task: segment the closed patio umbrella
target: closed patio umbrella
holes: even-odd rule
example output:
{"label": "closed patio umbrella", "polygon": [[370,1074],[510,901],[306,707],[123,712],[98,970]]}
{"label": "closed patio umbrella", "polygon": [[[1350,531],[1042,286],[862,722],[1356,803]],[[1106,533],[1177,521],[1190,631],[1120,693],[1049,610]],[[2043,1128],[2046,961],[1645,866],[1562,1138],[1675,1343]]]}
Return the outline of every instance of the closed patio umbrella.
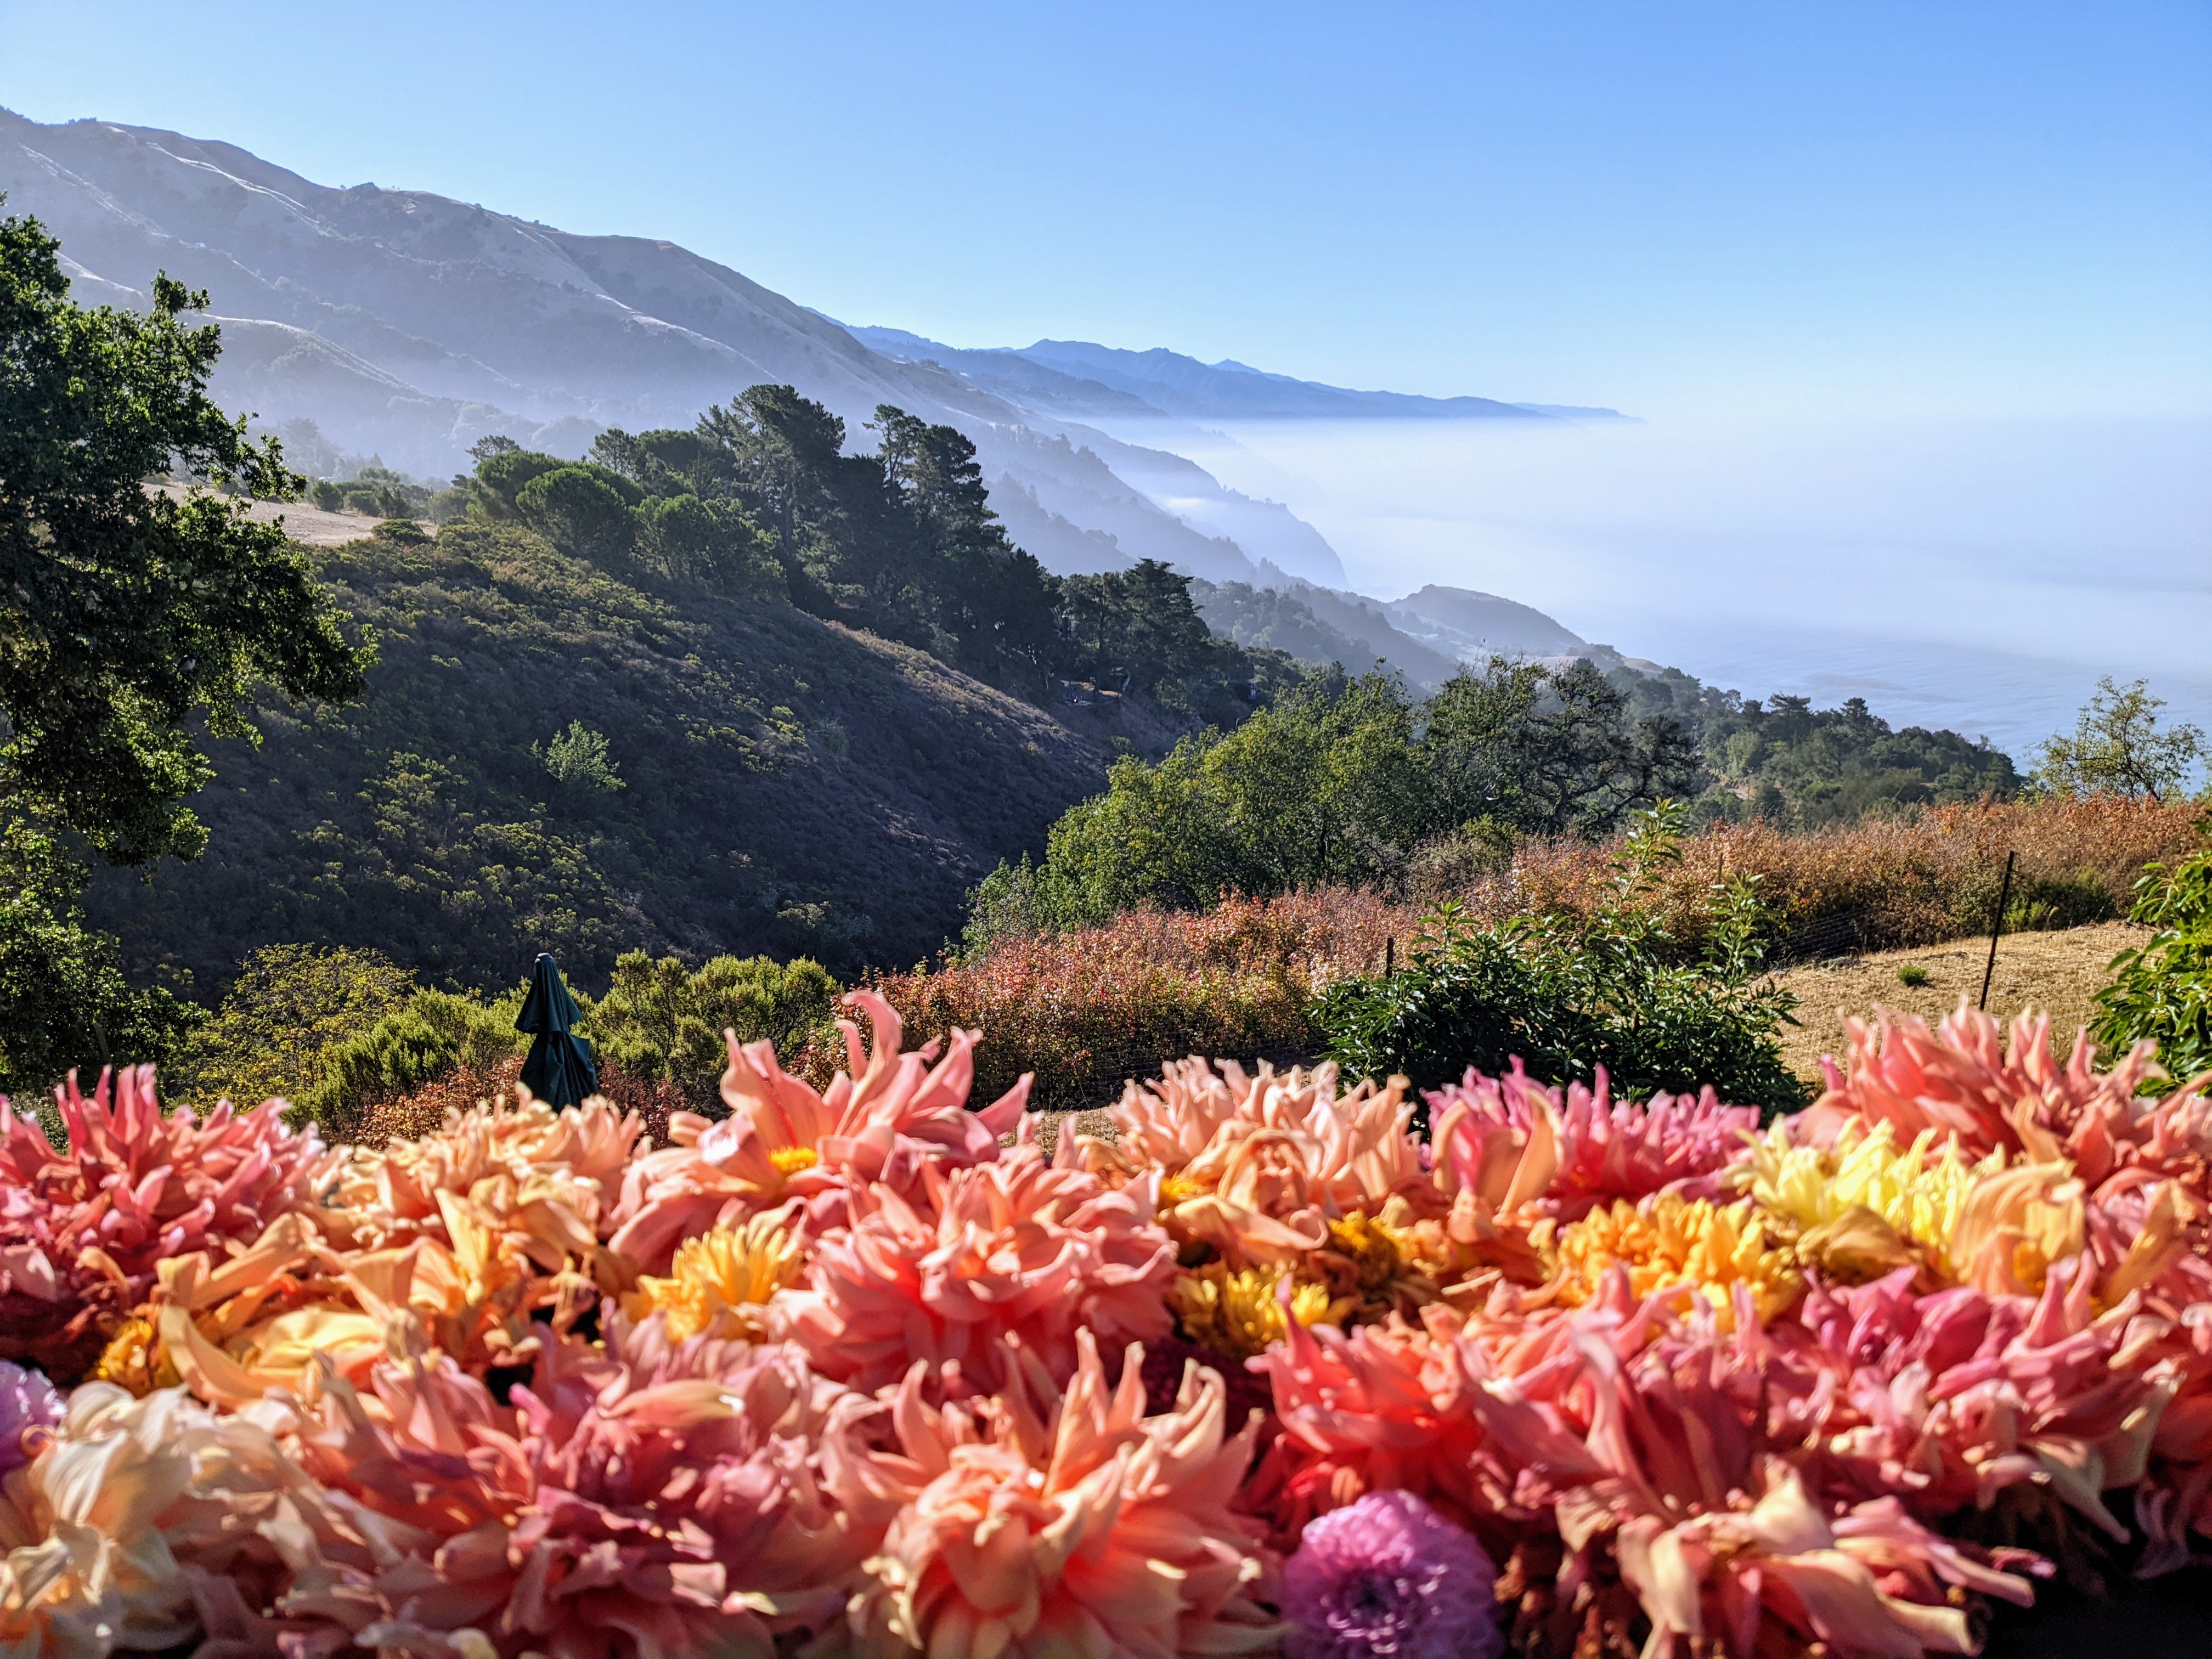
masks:
{"label": "closed patio umbrella", "polygon": [[516,1024],[516,1030],[533,1035],[521,1072],[521,1080],[534,1097],[557,1109],[580,1103],[597,1091],[598,1079],[590,1042],[573,1034],[572,1028],[582,1012],[562,981],[553,956],[542,952],[536,959],[531,988]]}

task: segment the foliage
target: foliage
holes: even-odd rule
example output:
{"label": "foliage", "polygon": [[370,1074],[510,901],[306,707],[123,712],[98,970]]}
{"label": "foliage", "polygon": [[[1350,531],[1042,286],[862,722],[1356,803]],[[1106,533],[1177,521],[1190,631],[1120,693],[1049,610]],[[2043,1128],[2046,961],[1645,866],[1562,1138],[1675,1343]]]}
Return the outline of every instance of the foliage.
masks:
{"label": "foliage", "polygon": [[70,828],[112,863],[141,865],[162,856],[195,857],[207,835],[184,800],[213,775],[190,729],[197,719],[216,738],[250,738],[246,713],[256,683],[270,681],[296,698],[332,701],[357,696],[371,653],[346,644],[337,610],[278,526],[253,521],[244,500],[143,489],[145,480],[173,472],[267,498],[287,499],[300,487],[273,441],[253,445],[205,392],[221,344],[216,325],[185,326],[180,315],[208,302],[164,276],[156,278],[148,315],[71,304],[56,243],[33,219],[0,222],[0,793],[11,812]]}
{"label": "foliage", "polygon": [[1263,647],[1246,648],[1212,631],[1193,598],[1199,585],[1158,560],[1145,559],[1127,570],[1066,577],[1058,581],[1058,666],[1070,678],[1105,690],[1150,698],[1170,712],[1205,724],[1231,727],[1300,682],[1306,672],[1286,652]]}
{"label": "foliage", "polygon": [[[2014,920],[2033,921],[2017,903],[2027,894],[2058,910],[2053,895],[2086,921],[2118,913],[2146,861],[2176,856],[2194,844],[2191,807],[2109,797],[1961,804],[1793,834],[1767,822],[1713,822],[1685,842],[1682,863],[1662,871],[1647,901],[1686,946],[1701,939],[1712,885],[1738,875],[1753,880],[1768,916],[1767,935],[1782,956],[1901,948],[1986,933],[1992,919],[2008,852],[2016,853]],[[1607,849],[1580,842],[1531,840],[1517,846],[1508,866],[1452,888],[1425,890],[1425,899],[1459,898],[1476,919],[1487,922],[1529,911],[1589,915],[1611,892]]]}
{"label": "foliage", "polygon": [[76,1067],[91,1075],[103,1066],[145,1055],[166,1063],[185,1053],[204,1010],[163,988],[137,989],[125,979],[116,939],[87,927],[79,897],[86,871],[51,836],[24,823],[0,818],[0,1096],[14,1096],[27,1111],[38,1106],[38,1094]]}
{"label": "foliage", "polygon": [[1438,909],[1399,972],[1342,981],[1328,988],[1316,1018],[1328,1036],[1328,1054],[1352,1077],[1408,1076],[1418,1087],[1437,1087],[1472,1066],[1494,1074],[1518,1058],[1541,1080],[1588,1080],[1602,1066],[1619,1092],[1632,1097],[1713,1086],[1726,1098],[1782,1111],[1802,1103],[1800,1086],[1784,1065],[1774,1033],[1791,1018],[1795,996],[1760,974],[1759,906],[1749,883],[1739,877],[1711,892],[1702,951],[1689,962],[1650,903],[1662,867],[1681,863],[1680,809],[1664,802],[1641,814],[1612,859],[1612,892],[1589,916],[1522,915],[1494,927],[1474,924],[1456,905]]}
{"label": "foliage", "polygon": [[1898,969],[1897,977],[1899,983],[1911,989],[1923,987],[1929,983],[1929,975],[1927,969],[1918,964],[1905,964]]}
{"label": "foliage", "polygon": [[1482,672],[1455,676],[1423,709],[1423,745],[1434,799],[1431,818],[1441,829],[1485,817],[1520,834],[1605,836],[1635,808],[1680,790],[1692,781],[1693,752],[1681,726],[1668,714],[1634,713],[1627,697],[1587,660],[1561,669],[1494,656]]}
{"label": "foliage", "polygon": [[645,951],[631,951],[618,957],[606,995],[588,1003],[581,1030],[593,1041],[598,1059],[648,1085],[662,1079],[671,1081],[692,1109],[722,1115],[716,1087],[728,1060],[723,1033],[733,1030],[741,1044],[765,1041],[795,1058],[811,1047],[830,1050],[839,1041],[832,1019],[842,987],[819,963],[804,957],[785,963],[766,957],[717,957],[692,971],[674,956],[655,959]]}
{"label": "foliage", "polygon": [[2209,754],[2203,730],[2185,721],[2161,732],[2157,711],[2166,705],[2139,678],[2123,690],[2107,675],[2081,713],[2074,734],[2054,734],[2041,748],[2033,775],[2039,787],[2051,793],[2081,796],[2106,793],[2161,800],[2182,797],[2191,773]]}
{"label": "foliage", "polygon": [[1334,978],[1380,965],[1389,935],[1411,931],[1414,917],[1370,893],[1328,889],[1264,899],[1231,897],[1203,915],[1139,909],[1094,929],[1006,937],[981,953],[934,971],[919,968],[873,982],[915,1031],[927,1036],[979,1028],[984,1035],[975,1052],[978,1097],[995,1098],[1026,1071],[1037,1076],[1031,1103],[1051,1109],[1100,1106],[1115,1097],[1125,1079],[1143,1075],[1164,1061],[1194,1054],[1287,1063],[1315,1056],[1323,1039],[1310,1020],[1314,992]]}
{"label": "foliage", "polygon": [[626,787],[611,760],[606,737],[573,720],[565,732],[558,733],[542,747],[533,742],[531,751],[558,785],[584,793],[611,793]]}
{"label": "foliage", "polygon": [[[639,531],[630,510],[635,502],[596,468],[567,465],[540,473],[516,491],[513,501],[521,519],[561,547],[591,560],[612,560],[628,552]],[[642,498],[634,489],[629,495]]]}
{"label": "foliage", "polygon": [[[214,775],[201,738],[251,741],[250,701],[262,684],[317,702],[357,696],[374,651],[347,644],[337,610],[278,526],[253,521],[246,503],[198,486],[286,499],[300,488],[274,441],[252,441],[206,394],[220,346],[219,329],[180,320],[208,299],[158,275],[147,315],[71,304],[57,244],[33,219],[0,218],[0,1085],[33,1090],[117,1054],[172,1054],[197,1014],[165,991],[134,992],[118,972],[116,943],[88,930],[76,899],[88,873],[72,849],[85,846],[112,866],[198,857],[209,833],[186,801]],[[146,486],[173,473],[192,486],[181,491]]]}
{"label": "foliage", "polygon": [[188,1066],[188,1099],[202,1110],[222,1098],[251,1105],[269,1097],[302,1101],[324,1080],[333,1052],[403,1006],[418,988],[415,975],[376,951],[289,943],[265,945],[250,953],[216,1012],[197,1033]]}
{"label": "foliage", "polygon": [[414,518],[430,515],[436,491],[388,468],[372,464],[362,465],[349,479],[317,478],[307,488],[307,495],[315,507],[328,512],[353,512],[384,519]]}
{"label": "foliage", "polygon": [[1091,927],[1143,903],[1200,908],[1233,891],[1266,895],[1333,880],[1402,889],[1424,846],[1468,836],[1500,846],[1525,833],[1604,832],[1632,802],[1650,799],[1685,770],[1686,752],[1672,722],[1656,716],[1630,725],[1626,700],[1585,663],[1560,671],[1494,658],[1484,670],[1457,678],[1418,708],[1395,675],[1316,675],[1231,729],[1188,738],[1158,765],[1126,757],[1110,770],[1107,792],[1071,809],[1054,828],[1042,866],[1004,866],[975,892],[966,941],[970,950],[1027,926]]}
{"label": "foliage", "polygon": [[2153,863],[2138,883],[2130,921],[2156,930],[2146,943],[2118,954],[2112,965],[2114,982],[2099,995],[2102,1012],[2094,1034],[2100,1043],[2116,1054],[2146,1039],[2156,1044],[2159,1060],[2173,1080],[2186,1080],[2212,1071],[2212,841],[2172,865]]}
{"label": "foliage", "polygon": [[2010,758],[1983,740],[1915,726],[1894,730],[1856,696],[1835,709],[1814,709],[1808,697],[1781,695],[1761,700],[1711,688],[1674,668],[1648,675],[1622,667],[1606,675],[1639,718],[1657,716],[1674,720],[1697,750],[1699,773],[1692,812],[1694,819],[1740,823],[1759,818],[1783,829],[1814,830],[1882,814],[2016,795],[2022,781]]}
{"label": "foliage", "polygon": [[478,1073],[489,1073],[526,1045],[514,1026],[520,1010],[525,989],[520,986],[495,1001],[434,989],[419,989],[370,1026],[325,1050],[320,1077],[295,1103],[336,1140],[356,1137],[372,1103],[443,1078],[459,1068]]}

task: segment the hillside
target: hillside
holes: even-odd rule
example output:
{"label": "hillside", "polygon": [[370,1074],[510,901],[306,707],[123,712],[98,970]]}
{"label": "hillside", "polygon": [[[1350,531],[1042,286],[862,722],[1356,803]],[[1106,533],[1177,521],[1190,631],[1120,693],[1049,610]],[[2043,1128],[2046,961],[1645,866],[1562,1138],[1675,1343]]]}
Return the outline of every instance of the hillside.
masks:
{"label": "hillside", "polygon": [[[518,528],[467,524],[426,542],[361,539],[317,556],[340,604],[377,630],[382,653],[362,703],[342,708],[258,708],[262,746],[214,744],[218,781],[193,802],[213,834],[206,858],[138,878],[108,872],[88,900],[95,924],[120,934],[135,974],[167,963],[211,994],[249,949],[270,941],[325,939],[376,948],[437,981],[504,987],[544,948],[594,987],[623,948],[815,955],[848,974],[865,963],[910,963],[960,928],[963,893],[1000,859],[1041,845],[1046,825],[1103,780],[1099,751],[1044,715],[913,650],[781,606],[611,576]],[[619,790],[562,786],[533,752],[577,720],[605,736]]]}
{"label": "hillside", "polygon": [[[1797,1026],[1782,1034],[1785,1061],[1798,1077],[1818,1087],[1821,1058],[1844,1053],[1843,1014],[1867,1018],[1876,1007],[1894,1009],[1935,1023],[1978,996],[1989,961],[1987,935],[1798,967],[1780,976],[1801,997]],[[2079,927],[2010,934],[2000,939],[1990,986],[1988,1010],[2006,1022],[2030,1009],[2050,1016],[2055,1045],[2062,1057],[2069,1052],[2076,1033],[2096,1018],[2095,994],[2109,982],[2112,957],[2147,939],[2148,931],[2118,921]],[[1899,971],[1913,967],[1926,974],[1925,983],[1910,987],[1899,979]]]}
{"label": "hillside", "polygon": [[[1153,556],[1215,580],[1255,580],[1260,559],[1212,526],[1197,531],[1099,458],[1115,445],[1102,434],[1016,404],[936,364],[902,361],[872,350],[833,321],[673,242],[641,237],[579,235],[422,191],[321,185],[229,143],[95,120],[42,125],[0,110],[0,187],[11,213],[34,213],[60,240],[80,301],[140,306],[157,269],[208,292],[227,347],[213,389],[228,409],[258,413],[268,426],[313,418],[338,447],[434,477],[464,468],[470,444],[493,433],[571,458],[602,428],[688,425],[704,409],[755,383],[790,384],[860,429],[883,402],[960,428],[981,447],[993,486],[1024,490],[1075,529],[1112,535],[1121,565]],[[1188,498],[1234,517],[1249,505],[1198,469],[1162,455]],[[1316,574],[1337,569],[1332,551]]]}
{"label": "hillside", "polygon": [[[1483,398],[1430,399],[1350,392],[1168,354],[1042,341],[1025,353],[963,353],[896,330],[853,330],[665,240],[574,234],[422,191],[321,185],[231,144],[94,119],[44,125],[0,110],[0,185],[10,212],[36,214],[60,239],[77,300],[142,308],[156,269],[207,291],[226,347],[212,389],[228,410],[256,414],[270,430],[310,420],[334,449],[432,479],[466,468],[470,445],[495,434],[567,459],[580,455],[605,428],[682,427],[749,385],[787,383],[842,418],[856,439],[884,403],[969,437],[1019,541],[1058,575],[1127,568],[1149,557],[1211,581],[1316,588],[1312,607],[1325,613],[1347,578],[1335,549],[1285,507],[1226,488],[1197,464],[1085,423],[1158,422],[1170,410],[1317,418],[1347,414],[1542,422],[1552,417]],[[1422,685],[1451,672],[1455,642],[1419,617],[1371,615],[1322,617]]]}

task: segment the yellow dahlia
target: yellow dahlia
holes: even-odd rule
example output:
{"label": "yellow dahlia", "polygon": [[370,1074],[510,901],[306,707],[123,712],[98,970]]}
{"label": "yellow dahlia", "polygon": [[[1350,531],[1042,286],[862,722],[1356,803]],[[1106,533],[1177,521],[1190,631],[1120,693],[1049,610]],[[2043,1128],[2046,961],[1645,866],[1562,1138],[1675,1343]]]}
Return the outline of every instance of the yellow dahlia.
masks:
{"label": "yellow dahlia", "polygon": [[638,1290],[622,1297],[624,1315],[640,1323],[656,1312],[665,1313],[668,1340],[678,1343],[702,1334],[757,1340],[764,1331],[759,1314],[776,1291],[797,1283],[805,1263],[799,1243],[784,1226],[785,1212],[771,1212],[752,1217],[738,1225],[716,1228],[678,1247],[669,1278],[641,1278]]}
{"label": "yellow dahlia", "polygon": [[1972,1161],[1954,1139],[1925,1129],[1900,1149],[1888,1121],[1866,1131],[1847,1123],[1827,1148],[1796,1145],[1784,1122],[1752,1143],[1743,1179],[1751,1198],[1787,1232],[1795,1232],[1800,1257],[1845,1281],[1878,1277],[1910,1258],[1949,1283],[1974,1283],[1986,1291],[2033,1293],[2040,1290],[2049,1262],[2081,1249],[2084,1219],[2079,1187],[2064,1159],[2039,1164],[2009,1159],[2002,1148]]}
{"label": "yellow dahlia", "polygon": [[[1279,1291],[1285,1270],[1275,1266],[1233,1270],[1218,1261],[1179,1275],[1170,1288],[1170,1300],[1188,1339],[1227,1358],[1241,1359],[1257,1355],[1284,1337],[1286,1328]],[[1356,1297],[1332,1299],[1327,1286],[1309,1281],[1294,1283],[1291,1293],[1291,1313],[1301,1325],[1337,1324],[1358,1305]]]}
{"label": "yellow dahlia", "polygon": [[1767,1221],[1749,1200],[1726,1206],[1662,1192],[1634,1205],[1620,1199],[1559,1230],[1557,1237],[1560,1301],[1577,1306],[1594,1297],[1606,1274],[1616,1265],[1627,1268],[1632,1291],[1638,1298],[1678,1283],[1693,1285],[1728,1318],[1735,1285],[1747,1286],[1761,1322],[1772,1319],[1795,1303],[1803,1286],[1789,1248],[1771,1236]]}

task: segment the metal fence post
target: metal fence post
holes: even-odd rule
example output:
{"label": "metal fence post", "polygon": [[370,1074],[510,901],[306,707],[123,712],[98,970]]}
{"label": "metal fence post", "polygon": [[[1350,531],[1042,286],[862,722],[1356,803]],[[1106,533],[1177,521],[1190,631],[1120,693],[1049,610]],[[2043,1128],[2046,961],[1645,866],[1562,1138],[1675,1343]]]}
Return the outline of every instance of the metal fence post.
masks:
{"label": "metal fence post", "polygon": [[1984,977],[1978,1007],[1985,1012],[1987,998],[1990,988],[1998,941],[2002,928],[2016,856],[2016,850],[2008,852],[1992,926],[1990,943]]}

